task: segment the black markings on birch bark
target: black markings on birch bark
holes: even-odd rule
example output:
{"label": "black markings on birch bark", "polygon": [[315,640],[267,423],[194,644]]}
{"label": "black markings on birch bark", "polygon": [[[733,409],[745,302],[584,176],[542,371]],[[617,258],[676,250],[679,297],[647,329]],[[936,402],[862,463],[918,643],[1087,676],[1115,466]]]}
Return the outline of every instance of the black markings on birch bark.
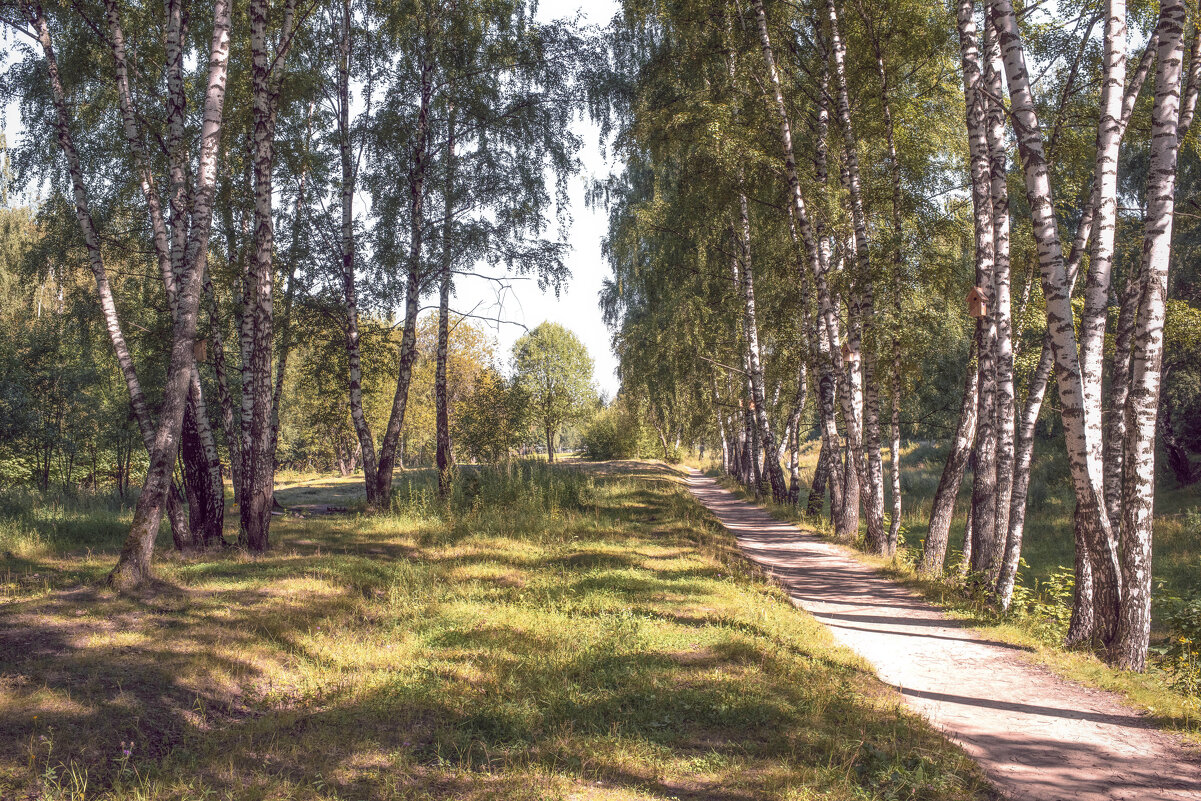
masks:
{"label": "black markings on birch bark", "polygon": [[1170,258],[1179,134],[1183,28],[1187,11],[1182,0],[1165,0],[1161,4],[1155,99],[1152,111],[1150,171],[1147,184],[1144,240],[1141,258],[1142,289],[1134,338],[1131,390],[1124,409],[1127,422],[1123,476],[1121,535],[1121,569],[1124,589],[1113,654],[1119,667],[1144,670],[1150,631],[1151,585],[1151,554],[1155,476],[1155,435],[1161,382],[1168,271]]}

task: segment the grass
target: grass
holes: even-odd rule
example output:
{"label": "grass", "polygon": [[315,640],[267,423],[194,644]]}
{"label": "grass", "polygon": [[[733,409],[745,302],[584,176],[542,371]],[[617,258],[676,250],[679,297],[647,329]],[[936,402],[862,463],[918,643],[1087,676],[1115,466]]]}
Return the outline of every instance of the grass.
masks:
{"label": "grass", "polygon": [[[857,552],[859,557],[998,640],[1029,648],[1032,657],[1065,678],[1121,694],[1158,724],[1201,744],[1201,721],[1198,714],[1198,699],[1181,692],[1154,660],[1146,674],[1115,670],[1091,653],[1062,647],[1072,598],[1055,576],[1073,572],[1072,496],[1064,454],[1051,443],[1041,443],[1035,454],[1015,609],[1003,615],[952,571],[944,579],[932,580],[918,576],[915,567],[928,526],[931,505],[945,459],[945,450],[929,445],[907,445],[902,452],[902,545],[896,558],[884,559]],[[1195,487],[1180,488],[1167,478],[1161,480],[1156,502],[1153,563],[1156,597],[1194,595],[1201,591],[1201,501]],[[961,553],[970,487],[970,475],[961,490],[959,506],[951,527],[948,566],[958,564]],[[799,523],[833,540],[833,529],[824,525],[814,526],[793,508],[761,501],[775,516]],[[802,479],[810,478],[818,456],[818,443],[807,443],[802,450]],[[1165,640],[1162,604],[1153,607],[1153,643]],[[753,500],[741,486],[727,479],[724,486]]]}
{"label": "grass", "polygon": [[[0,798],[281,799],[969,799],[992,797],[974,765],[954,746],[900,707],[900,697],[738,557],[731,538],[681,489],[677,472],[638,462],[585,468],[526,463],[509,470],[464,470],[449,505],[435,500],[431,473],[403,474],[391,514],[294,514],[275,519],[272,552],[258,559],[231,552],[159,559],[159,585],[143,596],[116,596],[98,587],[120,541],[128,509],[84,498],[44,504],[32,496],[6,499],[0,519]],[[356,506],[354,481],[289,479],[279,497],[291,509]]]}

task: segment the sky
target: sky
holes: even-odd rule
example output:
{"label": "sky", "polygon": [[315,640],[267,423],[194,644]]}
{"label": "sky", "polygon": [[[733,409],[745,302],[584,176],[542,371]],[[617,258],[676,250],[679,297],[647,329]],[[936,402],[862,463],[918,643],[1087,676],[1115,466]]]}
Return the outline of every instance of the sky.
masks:
{"label": "sky", "polygon": [[[463,276],[458,277],[452,307],[455,311],[503,320],[489,325],[498,342],[500,358],[507,365],[513,343],[526,331],[547,320],[559,323],[573,331],[587,347],[594,361],[594,380],[598,390],[610,397],[615,396],[620,383],[616,375],[617,361],[610,346],[610,334],[602,319],[598,299],[603,279],[610,273],[601,253],[601,241],[607,230],[607,216],[604,210],[589,209],[584,202],[585,188],[591,180],[609,174],[616,166],[603,157],[597,129],[586,120],[578,119],[575,126],[584,143],[580,155],[584,170],[570,181],[568,195],[572,222],[568,235],[571,251],[567,261],[572,274],[557,296],[552,290],[541,292],[534,280],[508,280],[502,297],[498,297],[497,282]],[[544,21],[579,16],[583,24],[605,25],[619,10],[618,0],[539,0],[538,18]],[[0,114],[11,145],[22,133],[18,110],[15,103],[0,107]],[[11,39],[0,38],[6,50]],[[7,57],[0,57],[0,67],[7,62]]]}
{"label": "sky", "polygon": [[[582,137],[584,146],[580,154],[584,170],[570,181],[569,195],[572,224],[568,235],[572,249],[568,260],[571,276],[557,298],[552,290],[544,293],[539,290],[536,281],[513,281],[505,295],[502,308],[497,308],[497,289],[494,282],[466,277],[456,279],[456,296],[451,303],[456,311],[488,315],[510,321],[493,328],[506,362],[514,341],[525,332],[524,326],[532,329],[545,320],[560,323],[574,332],[587,347],[594,361],[594,379],[598,389],[610,398],[615,395],[620,383],[616,375],[617,361],[610,344],[610,333],[602,319],[599,303],[599,291],[609,269],[601,253],[601,241],[607,230],[607,214],[602,210],[587,208],[584,201],[586,183],[611,172],[615,166],[603,157],[596,128],[583,119],[576,122],[576,132]],[[575,16],[578,11],[584,24],[604,25],[620,10],[617,0],[541,0],[538,5],[538,19],[545,21]]]}

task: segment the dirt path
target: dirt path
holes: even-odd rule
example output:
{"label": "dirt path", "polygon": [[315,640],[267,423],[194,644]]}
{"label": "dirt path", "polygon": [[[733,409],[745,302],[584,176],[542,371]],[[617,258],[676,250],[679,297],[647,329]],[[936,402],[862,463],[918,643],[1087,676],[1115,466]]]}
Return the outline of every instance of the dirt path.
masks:
{"label": "dirt path", "polygon": [[1201,761],[1176,738],[1155,729],[1112,694],[1075,685],[1024,659],[1018,647],[993,641],[951,619],[913,593],[852,558],[845,549],[776,519],[717,486],[714,480],[693,471],[688,488],[735,535],[745,554],[784,584],[794,602],[829,627],[838,640],[872,663],[881,679],[899,689],[908,704],[961,745],[980,765],[1005,796],[1016,801],[1085,801],[1121,799],[1152,801],[1201,800]]}

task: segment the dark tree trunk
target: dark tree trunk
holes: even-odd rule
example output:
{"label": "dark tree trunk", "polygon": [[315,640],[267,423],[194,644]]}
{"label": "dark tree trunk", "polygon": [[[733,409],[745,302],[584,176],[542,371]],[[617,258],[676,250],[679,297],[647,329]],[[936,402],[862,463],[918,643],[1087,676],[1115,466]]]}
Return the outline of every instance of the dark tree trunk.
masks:
{"label": "dark tree trunk", "polygon": [[929,576],[941,575],[944,569],[950,529],[956,501],[972,448],[976,429],[976,405],[978,373],[972,361],[976,345],[973,341],[962,397],[956,436],[950,450],[933,500],[928,530],[919,567],[920,572]]}
{"label": "dark tree trunk", "polygon": [[435,379],[436,417],[436,461],[440,494],[444,496],[451,490],[452,474],[451,443],[449,421],[447,374],[449,335],[449,302],[453,261],[453,181],[454,177],[453,164],[455,144],[455,117],[453,106],[448,117],[444,201],[444,214],[442,238],[442,259],[440,278],[437,359]]}
{"label": "dark tree trunk", "polygon": [[433,94],[434,64],[430,51],[432,34],[428,29],[425,33],[426,49],[422,62],[420,105],[413,149],[413,164],[409,176],[410,200],[410,236],[405,303],[405,319],[401,342],[397,385],[388,424],[382,440],[376,477],[375,496],[379,505],[390,504],[393,471],[397,455],[397,447],[406,412],[413,367],[417,357],[416,338],[416,326],[423,280],[421,265],[424,225],[424,188],[429,160],[430,108]]}

